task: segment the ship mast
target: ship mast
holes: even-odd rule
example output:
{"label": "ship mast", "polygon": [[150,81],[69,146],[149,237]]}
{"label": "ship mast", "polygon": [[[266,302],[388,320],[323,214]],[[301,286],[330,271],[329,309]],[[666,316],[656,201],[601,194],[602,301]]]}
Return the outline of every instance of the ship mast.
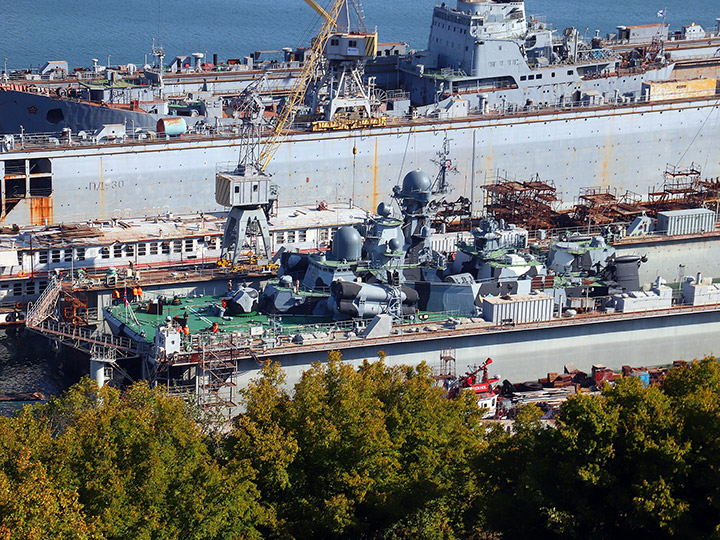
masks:
{"label": "ship mast", "polygon": [[156,47],[155,43],[153,38],[152,54],[156,59],[158,68],[159,97],[162,101],[164,93],[164,82],[163,77],[164,65],[163,63],[165,54],[162,46]]}

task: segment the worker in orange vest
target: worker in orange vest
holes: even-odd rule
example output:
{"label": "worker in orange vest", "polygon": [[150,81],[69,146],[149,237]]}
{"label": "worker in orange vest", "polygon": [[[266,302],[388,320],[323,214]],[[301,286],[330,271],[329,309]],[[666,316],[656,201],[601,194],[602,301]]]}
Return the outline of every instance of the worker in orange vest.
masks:
{"label": "worker in orange vest", "polygon": [[212,326],[212,332],[214,333],[218,333],[219,331],[219,326],[217,322],[214,322]]}
{"label": "worker in orange vest", "polygon": [[115,289],[117,290],[113,290],[112,295],[112,301],[113,305],[117,305],[119,302],[120,297],[120,293],[119,290]]}
{"label": "worker in orange vest", "polygon": [[136,290],[136,297],[137,301],[142,301],[143,292],[141,287],[139,285]]}

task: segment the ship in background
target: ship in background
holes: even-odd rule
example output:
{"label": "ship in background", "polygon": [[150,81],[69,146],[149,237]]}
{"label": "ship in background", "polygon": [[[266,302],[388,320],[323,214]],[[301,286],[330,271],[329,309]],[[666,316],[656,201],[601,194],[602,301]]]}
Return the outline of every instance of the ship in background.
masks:
{"label": "ship in background", "polygon": [[[424,167],[440,148],[448,144],[457,172],[450,179],[449,198],[468,197],[474,214],[483,211],[484,188],[501,168],[519,179],[538,174],[544,179],[553,179],[560,199],[571,202],[584,187],[597,185],[644,195],[667,163],[701,163],[705,176],[720,176],[717,148],[718,114],[712,45],[718,38],[697,27],[670,41],[666,24],[624,28],[608,45],[598,37],[585,44],[573,28],[556,37],[543,21],[525,16],[524,2],[459,0],[454,8],[444,4],[434,9],[428,50],[407,53],[400,44],[367,47],[369,32],[348,22],[325,50],[326,59],[289,135],[283,140],[267,170],[280,187],[282,206],[329,201],[349,201],[368,210],[376,207],[380,196],[398,183],[397,171]],[[305,57],[288,50],[287,65],[267,65],[263,75],[277,82],[267,84],[253,75],[231,83],[219,93],[198,78],[206,78],[200,58],[187,61],[192,72],[177,77],[173,93],[182,94],[184,80],[187,100],[157,99],[155,90],[168,88],[168,79],[130,87],[142,94],[128,104],[95,103],[39,87],[34,93],[10,88],[3,94],[19,99],[7,109],[58,121],[56,128],[70,121],[77,107],[88,107],[88,127],[79,131],[69,125],[52,133],[5,134],[0,149],[0,221],[7,224],[40,225],[67,221],[219,211],[214,195],[216,164],[234,161],[248,142],[241,129],[245,100],[261,103],[270,124]],[[121,83],[111,81],[101,88],[103,97],[121,93]],[[113,116],[109,125],[101,117],[133,113],[143,119]],[[228,115],[228,99],[242,98]],[[39,107],[39,102],[53,104],[61,113]],[[36,99],[27,108],[18,95]],[[147,105],[156,100],[159,110]]]}

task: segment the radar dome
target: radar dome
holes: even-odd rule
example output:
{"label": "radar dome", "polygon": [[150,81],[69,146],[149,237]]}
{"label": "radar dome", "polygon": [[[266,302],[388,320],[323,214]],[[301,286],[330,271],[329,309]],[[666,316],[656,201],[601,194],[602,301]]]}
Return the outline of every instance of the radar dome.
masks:
{"label": "radar dome", "polygon": [[401,244],[399,239],[397,238],[393,238],[388,241],[388,247],[390,251],[390,252],[395,253],[401,250]]}
{"label": "radar dome", "polygon": [[390,205],[386,204],[385,202],[381,202],[378,206],[377,208],[377,212],[380,216],[384,217],[388,217],[392,214],[392,209]]}
{"label": "radar dome", "polygon": [[332,249],[332,254],[335,259],[353,261],[359,260],[361,256],[362,240],[360,233],[353,227],[346,226],[339,229],[335,234],[333,238]]}
{"label": "radar dome", "polygon": [[408,194],[422,192],[429,192],[431,189],[432,182],[428,175],[422,171],[416,170],[408,173],[403,180],[403,187],[402,189],[403,193]]}

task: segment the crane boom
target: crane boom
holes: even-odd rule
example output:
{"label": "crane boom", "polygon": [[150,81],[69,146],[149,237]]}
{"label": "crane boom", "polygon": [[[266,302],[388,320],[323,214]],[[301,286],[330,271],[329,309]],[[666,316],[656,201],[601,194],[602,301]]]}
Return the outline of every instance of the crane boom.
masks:
{"label": "crane boom", "polygon": [[308,87],[310,80],[322,58],[323,52],[336,24],[340,11],[347,0],[333,0],[329,13],[324,10],[313,0],[304,0],[323,16],[324,22],[318,34],[314,40],[310,55],[305,61],[300,75],[290,95],[278,117],[271,135],[260,153],[258,160],[258,167],[261,172],[265,170],[270,161],[287,135],[287,130],[291,125],[295,108],[303,98]]}
{"label": "crane boom", "polygon": [[337,26],[336,18],[334,19],[314,0],[304,0],[309,5],[319,14],[325,19],[325,21],[331,24],[333,28]]}

